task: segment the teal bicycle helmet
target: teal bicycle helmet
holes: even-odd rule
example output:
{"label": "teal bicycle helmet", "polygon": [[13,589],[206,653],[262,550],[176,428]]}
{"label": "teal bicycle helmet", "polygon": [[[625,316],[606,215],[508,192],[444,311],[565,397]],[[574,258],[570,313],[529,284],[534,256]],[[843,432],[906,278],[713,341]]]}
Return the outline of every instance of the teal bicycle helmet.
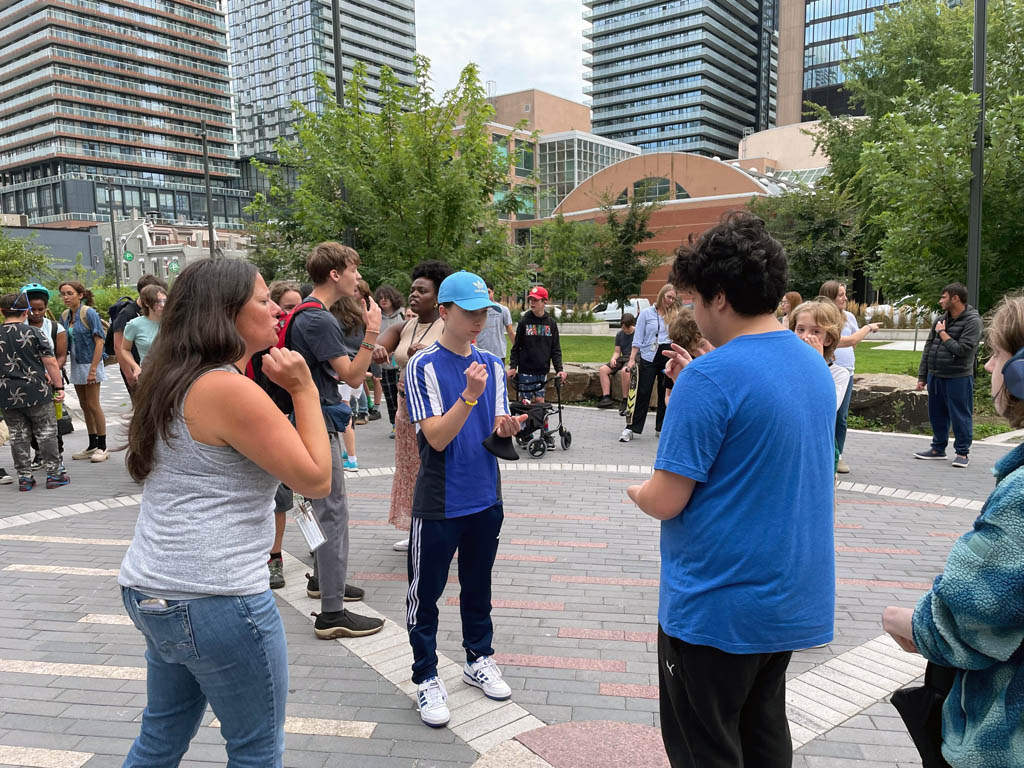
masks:
{"label": "teal bicycle helmet", "polygon": [[41,294],[48,303],[50,298],[50,293],[46,287],[38,283],[30,283],[21,287],[20,293],[27,294],[30,298],[34,294]]}

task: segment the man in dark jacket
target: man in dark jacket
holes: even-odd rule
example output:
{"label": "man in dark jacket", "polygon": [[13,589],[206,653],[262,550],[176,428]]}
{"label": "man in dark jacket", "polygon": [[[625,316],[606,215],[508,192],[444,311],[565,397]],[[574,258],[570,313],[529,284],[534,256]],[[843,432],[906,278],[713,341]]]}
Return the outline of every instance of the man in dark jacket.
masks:
{"label": "man in dark jacket", "polygon": [[915,458],[927,460],[945,460],[950,428],[953,432],[955,456],[952,465],[957,468],[965,468],[970,464],[968,455],[973,435],[973,392],[976,357],[983,329],[982,318],[976,309],[966,304],[967,288],[959,283],[952,283],[943,289],[940,304],[945,313],[934,325],[925,344],[919,369],[917,390],[927,388],[929,417],[934,435],[930,449],[916,453]]}

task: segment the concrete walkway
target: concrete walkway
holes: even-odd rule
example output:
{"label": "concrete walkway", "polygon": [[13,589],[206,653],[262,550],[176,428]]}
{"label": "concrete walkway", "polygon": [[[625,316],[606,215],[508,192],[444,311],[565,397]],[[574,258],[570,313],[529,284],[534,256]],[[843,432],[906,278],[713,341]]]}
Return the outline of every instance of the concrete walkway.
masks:
{"label": "concrete walkway", "polygon": [[[387,629],[378,636],[342,642],[318,641],[311,632],[309,612],[319,607],[305,595],[306,546],[292,525],[285,538],[287,587],[276,594],[290,645],[287,766],[524,766],[667,766],[660,744],[655,647],[659,527],[629,504],[623,489],[650,474],[657,442],[652,434],[625,445],[615,442],[622,423],[614,412],[573,407],[564,413],[575,440],[571,449],[504,467],[506,520],[494,576],[495,648],[514,694],[510,703],[495,703],[458,681],[462,657],[457,584],[451,583],[442,598],[439,644],[454,710],[450,729],[432,730],[421,725],[410,695],[408,644],[404,635],[405,555],[390,548],[400,534],[385,523],[394,465],[387,418],[356,429],[361,470],[347,477],[352,519],[352,581],[368,589],[365,604],[351,607],[387,618]],[[0,766],[118,766],[136,734],[145,698],[144,643],[123,612],[116,584],[116,571],[132,535],[140,488],[127,477],[121,452],[102,464],[70,462],[71,486],[20,494],[14,486],[0,487],[0,569],[5,599],[0,606]],[[836,638],[829,646],[796,653],[790,669],[789,713],[798,767],[897,768],[921,764],[887,696],[921,674],[922,660],[900,652],[881,632],[879,615],[887,603],[911,606],[939,572],[953,539],[968,528],[993,484],[988,468],[1008,447],[977,443],[968,470],[911,458],[927,438],[851,432],[845,457],[852,467],[838,493]],[[224,765],[226,753],[212,713],[208,713],[184,765]],[[85,435],[78,431],[66,441],[71,452],[84,445]]]}

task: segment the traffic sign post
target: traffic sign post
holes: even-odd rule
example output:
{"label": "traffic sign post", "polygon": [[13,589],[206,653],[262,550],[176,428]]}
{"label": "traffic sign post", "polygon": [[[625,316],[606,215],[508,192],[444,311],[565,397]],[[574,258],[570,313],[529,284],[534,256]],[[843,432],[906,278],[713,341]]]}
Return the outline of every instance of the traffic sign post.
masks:
{"label": "traffic sign post", "polygon": [[168,271],[172,274],[178,274],[180,267],[178,261],[171,261],[168,266]]}
{"label": "traffic sign post", "polygon": [[131,263],[134,259],[134,255],[132,251],[126,250],[123,255],[123,258],[126,263]]}

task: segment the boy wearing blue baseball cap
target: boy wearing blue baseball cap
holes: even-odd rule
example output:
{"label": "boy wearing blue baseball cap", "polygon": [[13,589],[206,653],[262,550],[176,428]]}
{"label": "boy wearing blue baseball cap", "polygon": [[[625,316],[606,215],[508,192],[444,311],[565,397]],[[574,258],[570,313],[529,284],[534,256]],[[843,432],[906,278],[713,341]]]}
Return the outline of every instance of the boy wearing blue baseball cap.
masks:
{"label": "boy wearing blue baseball cap", "polygon": [[481,688],[487,697],[500,701],[510,698],[511,690],[493,659],[491,609],[491,575],[503,518],[500,477],[496,458],[481,445],[492,432],[507,438],[516,435],[524,418],[510,416],[502,360],[471,343],[486,325],[488,308],[494,306],[483,278],[463,270],[444,279],[437,293],[445,328],[439,340],[411,357],[406,372],[406,395],[410,419],[416,426],[421,462],[414,493],[408,562],[407,626],[414,657],[411,680],[418,685],[417,705],[424,724],[440,728],[448,723],[447,691],[437,673],[436,636],[438,625],[437,602],[445,587],[451,560],[458,549],[461,615],[466,659],[463,682]]}

